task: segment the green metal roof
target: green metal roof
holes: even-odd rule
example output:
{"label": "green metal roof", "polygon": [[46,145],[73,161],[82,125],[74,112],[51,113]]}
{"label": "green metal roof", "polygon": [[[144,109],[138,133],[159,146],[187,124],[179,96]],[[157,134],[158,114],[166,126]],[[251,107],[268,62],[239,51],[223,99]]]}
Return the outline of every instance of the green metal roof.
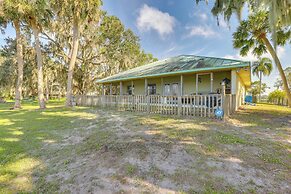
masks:
{"label": "green metal roof", "polygon": [[206,71],[224,69],[228,69],[242,67],[246,67],[250,66],[250,62],[230,59],[209,57],[189,55],[182,55],[170,58],[162,60],[145,65],[134,68],[111,76],[105,78],[97,81],[97,83],[106,83],[124,80],[136,79],[141,78],[162,76],[179,74],[186,73]]}

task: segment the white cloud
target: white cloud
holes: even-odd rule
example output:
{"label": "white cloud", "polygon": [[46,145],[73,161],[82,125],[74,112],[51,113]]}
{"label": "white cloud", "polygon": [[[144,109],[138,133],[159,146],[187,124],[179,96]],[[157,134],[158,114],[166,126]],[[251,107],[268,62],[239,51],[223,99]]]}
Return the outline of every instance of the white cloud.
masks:
{"label": "white cloud", "polygon": [[137,26],[140,31],[146,31],[155,30],[162,36],[172,33],[175,25],[176,21],[174,17],[165,12],[163,12],[153,7],[151,7],[145,4],[139,11],[139,15],[137,19]]}
{"label": "white cloud", "polygon": [[208,18],[207,14],[203,13],[199,14],[199,16],[202,20],[206,21]]}
{"label": "white cloud", "polygon": [[279,58],[283,57],[285,54],[285,48],[283,47],[277,47],[277,54]]}
{"label": "white cloud", "polygon": [[217,34],[211,27],[207,26],[194,26],[190,27],[187,27],[185,28],[189,30],[188,37],[197,36],[202,36],[207,38],[209,37],[213,37],[218,36],[218,32]]}
{"label": "white cloud", "polygon": [[200,13],[195,13],[194,15],[204,21],[207,21],[208,19],[208,17],[206,13],[204,13],[198,12]]}
{"label": "white cloud", "polygon": [[229,26],[225,20],[221,17],[220,16],[218,20],[219,26],[220,27],[225,28],[229,28]]}
{"label": "white cloud", "polygon": [[198,10],[199,11],[197,11],[193,13],[191,13],[193,12],[189,13],[189,17],[191,18],[196,17],[194,18],[199,19],[203,22],[204,22],[208,20],[208,15],[207,14],[202,12]]}

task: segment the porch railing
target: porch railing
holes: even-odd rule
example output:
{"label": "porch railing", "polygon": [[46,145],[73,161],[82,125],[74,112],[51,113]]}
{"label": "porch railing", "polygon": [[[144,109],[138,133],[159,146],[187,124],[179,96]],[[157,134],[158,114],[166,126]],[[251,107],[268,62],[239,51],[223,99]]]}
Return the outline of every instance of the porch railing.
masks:
{"label": "porch railing", "polygon": [[217,108],[220,107],[224,109],[226,115],[230,114],[234,111],[235,107],[235,95],[210,94],[211,95],[200,95],[178,96],[145,95],[114,95],[92,96],[88,96],[84,95],[80,96],[75,96],[75,102],[77,106],[93,106],[108,107],[116,109],[122,111],[131,111],[153,113],[159,114],[174,115],[178,115],[208,117],[214,117],[214,113]]}

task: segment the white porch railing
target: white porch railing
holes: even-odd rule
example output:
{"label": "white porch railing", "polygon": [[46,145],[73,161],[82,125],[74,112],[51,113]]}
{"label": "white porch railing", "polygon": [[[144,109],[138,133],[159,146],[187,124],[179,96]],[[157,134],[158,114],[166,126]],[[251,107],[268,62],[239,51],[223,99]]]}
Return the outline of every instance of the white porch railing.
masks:
{"label": "white porch railing", "polygon": [[200,95],[178,96],[171,96],[149,95],[148,96],[142,95],[114,95],[92,96],[86,96],[84,95],[75,97],[75,101],[77,106],[91,106],[110,107],[118,110],[125,111],[132,111],[152,113],[158,114],[175,115],[195,116],[206,117],[214,117],[214,113],[217,108],[221,107],[225,110],[225,114],[228,115],[233,112],[235,107],[234,103],[235,95],[210,94],[211,95]]}

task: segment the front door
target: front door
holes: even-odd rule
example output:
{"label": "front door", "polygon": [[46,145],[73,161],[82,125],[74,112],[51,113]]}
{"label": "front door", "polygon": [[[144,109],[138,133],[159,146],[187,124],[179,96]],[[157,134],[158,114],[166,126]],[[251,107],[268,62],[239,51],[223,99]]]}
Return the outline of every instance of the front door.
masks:
{"label": "front door", "polygon": [[173,83],[172,86],[172,95],[174,96],[178,96],[179,94],[179,84],[177,83]]}

